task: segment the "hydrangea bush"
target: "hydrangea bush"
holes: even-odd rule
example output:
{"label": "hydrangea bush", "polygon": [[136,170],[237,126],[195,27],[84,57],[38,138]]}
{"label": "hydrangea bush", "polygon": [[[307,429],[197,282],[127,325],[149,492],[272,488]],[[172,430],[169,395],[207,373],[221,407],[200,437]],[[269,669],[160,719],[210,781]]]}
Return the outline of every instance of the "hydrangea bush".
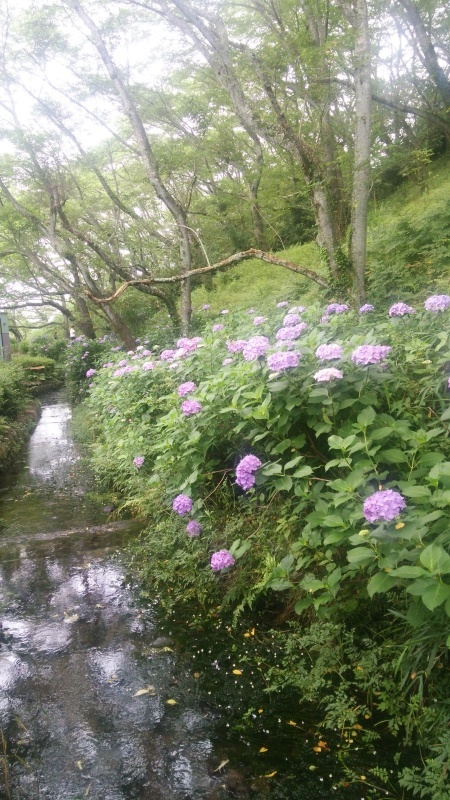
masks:
{"label": "hydrangea bush", "polygon": [[[385,619],[392,607],[399,639],[433,629],[434,664],[442,663],[450,643],[450,409],[449,405],[450,305],[445,295],[435,295],[413,311],[366,308],[353,310],[342,304],[290,309],[289,315],[302,314],[301,322],[286,318],[285,304],[257,309],[264,318],[264,335],[255,335],[254,318],[245,312],[220,316],[224,324],[213,324],[202,311],[205,328],[193,347],[187,339],[171,350],[153,350],[151,371],[145,368],[146,356],[114,353],[94,373],[88,402],[93,418],[101,421],[95,453],[96,469],[127,494],[127,505],[155,520],[146,542],[152,553],[147,569],[161,592],[160,574],[171,585],[171,602],[186,597],[232,605],[237,614],[246,606],[267,603],[308,620],[342,620],[343,616],[373,613],[375,619]],[[156,562],[163,551],[165,568]],[[144,460],[137,470],[136,453]]]}

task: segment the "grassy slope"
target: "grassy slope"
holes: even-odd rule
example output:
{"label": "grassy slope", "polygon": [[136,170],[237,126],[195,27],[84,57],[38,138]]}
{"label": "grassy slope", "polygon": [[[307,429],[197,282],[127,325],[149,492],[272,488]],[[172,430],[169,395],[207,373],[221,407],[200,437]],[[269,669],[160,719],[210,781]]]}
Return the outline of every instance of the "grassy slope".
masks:
{"label": "grassy slope", "polygon": [[[199,287],[193,291],[193,306],[196,311],[205,303],[210,303],[213,313],[229,307],[234,309],[252,307],[259,311],[267,301],[272,304],[281,300],[309,302],[323,297],[323,290],[315,284],[282,268],[251,260],[212,279],[211,288]],[[378,268],[377,262],[378,242],[398,221],[404,219],[416,227],[426,226],[426,216],[447,204],[450,197],[450,160],[446,157],[431,165],[427,181],[423,187],[412,181],[406,182],[388,198],[379,203],[373,200],[370,211],[368,246],[368,265],[374,269]],[[314,241],[306,244],[294,246],[278,253],[278,256],[323,273],[325,268],[320,264],[319,250]]]}

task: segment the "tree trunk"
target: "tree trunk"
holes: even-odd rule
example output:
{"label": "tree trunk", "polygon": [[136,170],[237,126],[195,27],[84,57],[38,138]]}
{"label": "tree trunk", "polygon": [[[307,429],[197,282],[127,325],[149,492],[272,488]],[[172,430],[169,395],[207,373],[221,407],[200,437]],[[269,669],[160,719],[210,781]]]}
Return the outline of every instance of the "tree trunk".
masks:
{"label": "tree trunk", "polygon": [[365,271],[368,205],[370,186],[371,107],[371,63],[367,5],[366,0],[356,0],[354,21],[355,33],[355,122],[353,178],[350,231],[350,256],[355,278],[355,289],[358,302],[362,304],[365,298]]}
{"label": "tree trunk", "polygon": [[135,340],[125,321],[118,313],[113,310],[111,306],[106,304],[101,307],[111,326],[118,336],[124,343],[128,350],[134,350],[136,346]]}

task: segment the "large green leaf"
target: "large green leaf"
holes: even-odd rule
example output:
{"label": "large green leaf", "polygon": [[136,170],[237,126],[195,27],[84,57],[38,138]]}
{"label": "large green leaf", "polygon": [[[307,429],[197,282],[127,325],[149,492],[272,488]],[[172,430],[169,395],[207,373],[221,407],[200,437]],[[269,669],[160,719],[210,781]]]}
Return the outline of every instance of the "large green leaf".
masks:
{"label": "large green leaf", "polygon": [[421,597],[424,604],[429,610],[433,610],[450,598],[450,586],[436,581],[434,585],[425,590]]}
{"label": "large green leaf", "polygon": [[379,572],[372,576],[367,586],[367,590],[370,597],[372,597],[376,593],[383,593],[388,591],[397,583],[396,579],[392,577],[390,573],[384,572]]}
{"label": "large green leaf", "polygon": [[420,555],[420,561],[426,569],[433,573],[445,574],[450,573],[450,555],[446,552],[442,546],[432,543],[425,548]]}

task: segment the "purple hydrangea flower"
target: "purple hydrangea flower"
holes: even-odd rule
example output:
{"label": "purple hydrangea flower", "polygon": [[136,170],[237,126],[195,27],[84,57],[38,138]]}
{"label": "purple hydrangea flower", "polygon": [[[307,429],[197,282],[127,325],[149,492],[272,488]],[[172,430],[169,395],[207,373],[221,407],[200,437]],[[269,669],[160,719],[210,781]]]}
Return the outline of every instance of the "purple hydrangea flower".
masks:
{"label": "purple hydrangea flower", "polygon": [[343,354],[343,350],[342,346],[338,344],[333,343],[331,344],[325,344],[321,345],[316,349],[315,354],[318,359],[322,361],[325,361],[337,359],[341,359]]}
{"label": "purple hydrangea flower", "polygon": [[177,351],[173,349],[166,349],[161,352],[160,356],[160,360],[163,361],[167,361],[171,362],[176,357]]}
{"label": "purple hydrangea flower", "polygon": [[178,494],[173,501],[172,506],[173,511],[174,511],[181,516],[191,512],[193,506],[193,502],[191,498],[183,494]]}
{"label": "purple hydrangea flower", "polygon": [[147,349],[144,349],[141,354],[142,356],[146,357],[150,355],[151,355],[151,351]]}
{"label": "purple hydrangea flower", "polygon": [[126,359],[124,359],[118,362],[118,367],[123,367],[127,366],[128,363]]}
{"label": "purple hydrangea flower", "polygon": [[283,325],[286,326],[291,326],[296,325],[301,322],[301,319],[299,315],[295,313],[290,312],[284,317],[283,321]]}
{"label": "purple hydrangea flower", "polygon": [[133,458],[133,464],[139,469],[144,464],[145,458],[144,456],[137,456]]}
{"label": "purple hydrangea flower", "polygon": [[220,324],[216,324],[212,326],[212,330],[213,332],[217,332],[222,330],[224,329],[224,325]]}
{"label": "purple hydrangea flower", "polygon": [[277,341],[291,341],[296,339],[300,337],[303,331],[307,329],[308,325],[303,322],[296,325],[281,328],[277,331],[276,336]]}
{"label": "purple hydrangea flower", "polygon": [[177,390],[178,397],[183,397],[187,395],[192,394],[197,388],[196,384],[192,381],[188,381],[180,385]]}
{"label": "purple hydrangea flower", "polygon": [[306,311],[306,307],[302,306],[295,306],[288,310],[289,315],[290,314],[296,314],[294,313],[300,314]]}
{"label": "purple hydrangea flower", "polygon": [[227,315],[229,312],[229,310],[227,309],[225,309],[221,311],[222,316],[223,315]]}
{"label": "purple hydrangea flower", "polygon": [[248,361],[254,361],[259,357],[265,355],[265,353],[270,346],[270,343],[268,338],[264,336],[256,336],[250,338],[242,352],[245,360]]}
{"label": "purple hydrangea flower", "polygon": [[424,303],[424,306],[427,311],[431,311],[436,313],[444,310],[450,307],[450,295],[433,295],[426,299]]}
{"label": "purple hydrangea flower", "polygon": [[314,374],[314,379],[318,382],[328,382],[334,380],[342,379],[343,375],[342,371],[332,367],[320,370]]}
{"label": "purple hydrangea flower", "polygon": [[366,520],[372,523],[380,521],[390,521],[396,517],[406,506],[403,496],[398,492],[389,489],[378,491],[366,499],[363,506],[363,513]]}
{"label": "purple hydrangea flower", "polygon": [[191,520],[187,525],[186,528],[186,532],[188,535],[192,537],[200,535],[203,526],[195,520]]}
{"label": "purple hydrangea flower", "polygon": [[210,304],[205,304],[201,307],[203,308],[201,309],[205,311],[210,309],[211,308]]}
{"label": "purple hydrangea flower", "polygon": [[213,571],[219,571],[223,569],[231,566],[235,564],[235,560],[231,554],[228,550],[223,549],[212,554],[210,561],[210,564]]}
{"label": "purple hydrangea flower", "polygon": [[361,345],[354,350],[351,356],[351,360],[358,365],[368,365],[382,362],[392,350],[391,346],[373,345]]}
{"label": "purple hydrangea flower", "polygon": [[93,367],[86,372],[86,377],[92,377],[96,372],[96,371]]}
{"label": "purple hydrangea flower", "polygon": [[266,317],[260,316],[256,316],[255,318],[254,316],[253,322],[254,326],[258,326],[263,324],[267,319]]}
{"label": "purple hydrangea flower", "polygon": [[326,313],[327,315],[334,314],[340,314],[345,312],[349,310],[349,306],[345,304],[341,304],[333,303],[328,305],[326,309]]}
{"label": "purple hydrangea flower", "polygon": [[328,314],[323,314],[320,320],[320,322],[324,324],[328,323],[330,318]]}
{"label": "purple hydrangea flower", "polygon": [[225,358],[222,363],[223,366],[226,366],[233,363],[233,359],[231,358]]}
{"label": "purple hydrangea flower", "polygon": [[184,401],[181,405],[182,412],[185,416],[189,416],[197,413],[202,410],[202,406],[200,402],[196,400],[193,399]]}
{"label": "purple hydrangea flower", "polygon": [[288,306],[288,301],[280,301],[282,302],[278,302],[277,305],[278,308],[284,308]]}
{"label": "purple hydrangea flower", "polygon": [[142,363],[142,370],[146,371],[153,370],[155,367],[154,363],[149,361]]}
{"label": "purple hydrangea flower", "polygon": [[177,348],[182,350],[186,353],[190,353],[197,349],[199,345],[202,341],[201,337],[197,337],[191,338],[183,337],[177,341]]}
{"label": "purple hydrangea flower", "polygon": [[412,314],[416,313],[414,308],[404,303],[400,302],[391,306],[388,312],[390,317],[401,316]]}
{"label": "purple hydrangea flower", "polygon": [[374,306],[370,304],[365,304],[359,308],[359,312],[358,312],[360,315],[371,312],[375,310]]}
{"label": "purple hydrangea flower", "polygon": [[255,456],[250,454],[242,458],[236,468],[236,483],[245,490],[251,489],[255,482],[255,477],[253,473],[263,465],[260,459]]}
{"label": "purple hydrangea flower", "polygon": [[276,352],[268,356],[267,363],[270,369],[277,372],[281,372],[287,369],[297,367],[301,354],[298,352],[289,351],[287,352]]}
{"label": "purple hydrangea flower", "polygon": [[227,346],[228,352],[233,353],[240,352],[244,350],[248,343],[247,340],[227,340]]}
{"label": "purple hydrangea flower", "polygon": [[251,308],[246,311],[248,312],[246,313],[251,314],[255,313],[255,309]]}

